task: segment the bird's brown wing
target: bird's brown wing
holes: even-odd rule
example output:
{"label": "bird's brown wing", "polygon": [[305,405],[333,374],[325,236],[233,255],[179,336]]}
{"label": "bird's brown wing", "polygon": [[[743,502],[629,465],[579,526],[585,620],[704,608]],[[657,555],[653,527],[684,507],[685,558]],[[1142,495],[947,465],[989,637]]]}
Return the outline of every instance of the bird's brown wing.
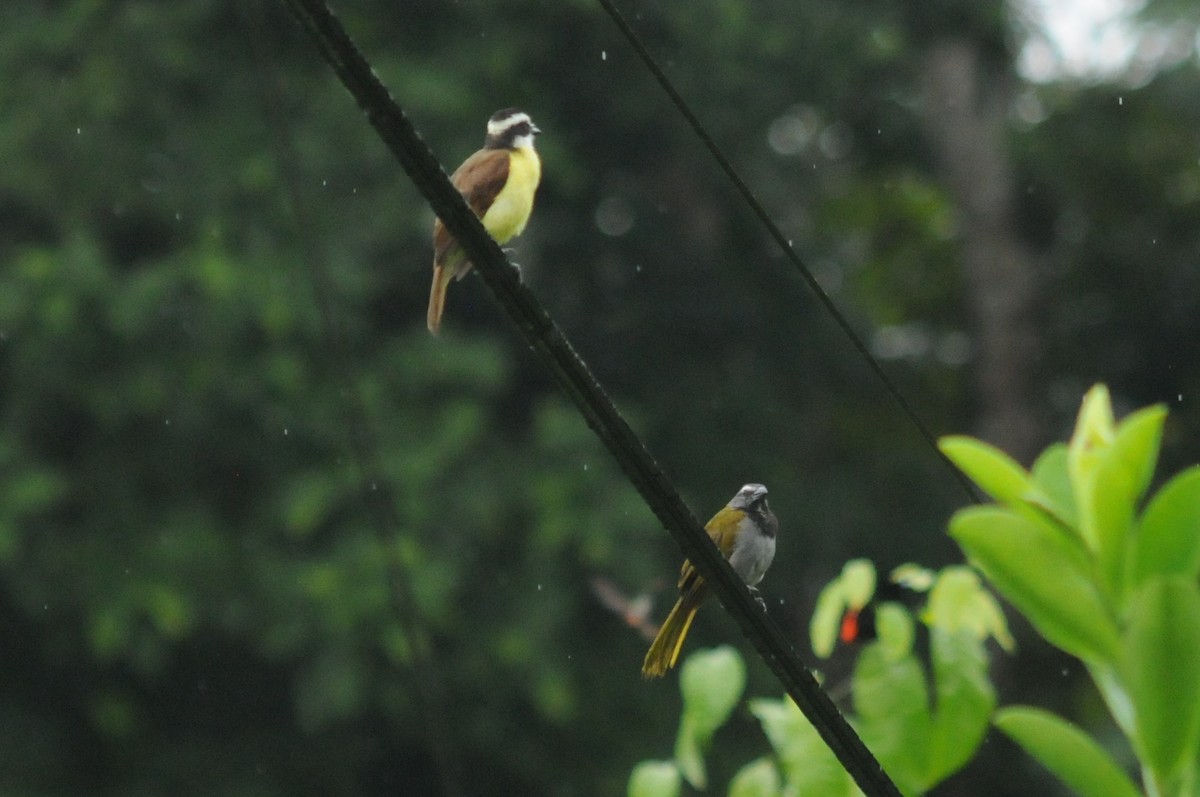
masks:
{"label": "bird's brown wing", "polygon": [[[482,149],[470,156],[451,176],[451,181],[463,194],[468,205],[477,216],[482,218],[507,180],[509,168],[509,156],[506,149]],[[457,248],[457,244],[439,219],[435,221],[434,236],[435,264],[445,263],[452,249]],[[461,269],[455,268],[455,277],[463,276],[470,268],[468,264]],[[467,191],[464,186],[471,186]]]}

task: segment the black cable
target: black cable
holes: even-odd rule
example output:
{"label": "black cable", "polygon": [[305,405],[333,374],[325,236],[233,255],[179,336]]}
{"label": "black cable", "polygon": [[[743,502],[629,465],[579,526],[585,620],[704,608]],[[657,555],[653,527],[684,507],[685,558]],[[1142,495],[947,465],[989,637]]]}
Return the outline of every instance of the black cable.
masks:
{"label": "black cable", "polygon": [[610,0],[598,0],[686,121],[787,258],[791,261],[852,344],[938,457],[948,468],[973,502],[979,502],[979,497],[972,483],[938,447],[936,437],[918,415],[820,284],[783,233],[762,205],[659,66],[642,42]]}

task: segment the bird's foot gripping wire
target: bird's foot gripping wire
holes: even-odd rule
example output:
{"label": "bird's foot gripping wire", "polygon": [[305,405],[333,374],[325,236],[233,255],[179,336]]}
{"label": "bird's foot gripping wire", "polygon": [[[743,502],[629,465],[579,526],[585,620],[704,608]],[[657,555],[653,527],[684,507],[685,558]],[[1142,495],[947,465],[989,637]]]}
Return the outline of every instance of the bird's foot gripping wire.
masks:
{"label": "bird's foot gripping wire", "polygon": [[513,256],[515,253],[515,249],[510,247],[502,247],[502,251],[515,271],[519,281],[523,282],[522,268],[520,264],[513,260]]}
{"label": "bird's foot gripping wire", "polygon": [[760,592],[755,586],[747,586],[748,589],[751,595],[765,613],[767,609],[765,601]]}

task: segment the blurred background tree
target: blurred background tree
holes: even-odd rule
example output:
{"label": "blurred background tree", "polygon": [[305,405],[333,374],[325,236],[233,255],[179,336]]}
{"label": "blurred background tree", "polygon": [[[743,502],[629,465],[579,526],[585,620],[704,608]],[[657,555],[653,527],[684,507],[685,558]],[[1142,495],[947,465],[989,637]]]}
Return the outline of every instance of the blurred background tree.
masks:
{"label": "blurred background tree", "polygon": [[[19,794],[609,794],[621,792],[631,765],[672,739],[678,708],[675,685],[640,681],[644,640],[596,600],[592,578],[669,605],[679,553],[506,325],[477,278],[454,285],[441,340],[424,332],[432,215],[282,7],[204,0],[183,4],[65,0],[0,7],[0,444],[0,786]],[[1108,382],[1119,410],[1165,400],[1172,408],[1162,472],[1194,460],[1200,429],[1200,115],[1196,9],[1170,0],[1149,1],[1116,40],[1129,51],[1104,71],[1079,71],[1042,28],[1053,7],[946,0],[845,5],[703,1],[626,6],[636,29],[935,433],[973,432],[1020,454],[1064,436],[1086,385]],[[851,557],[939,566],[958,559],[944,524],[966,498],[751,217],[593,2],[344,4],[335,8],[443,161],[451,167],[479,146],[488,114],[514,104],[540,124],[545,177],[529,232],[515,244],[524,274],[703,519],[749,479],[767,483],[783,527],[779,557],[763,585],[773,614],[802,641],[817,591]],[[996,675],[1005,701],[1042,704],[1087,726],[1101,715],[1077,668],[1018,626],[1021,654]],[[1051,794],[1055,786],[999,737],[942,794]],[[743,715],[722,731],[711,766],[719,783],[761,746],[755,720]],[[737,636],[732,624],[711,608],[694,629],[696,647]],[[750,661],[749,694],[776,694],[765,667]]]}

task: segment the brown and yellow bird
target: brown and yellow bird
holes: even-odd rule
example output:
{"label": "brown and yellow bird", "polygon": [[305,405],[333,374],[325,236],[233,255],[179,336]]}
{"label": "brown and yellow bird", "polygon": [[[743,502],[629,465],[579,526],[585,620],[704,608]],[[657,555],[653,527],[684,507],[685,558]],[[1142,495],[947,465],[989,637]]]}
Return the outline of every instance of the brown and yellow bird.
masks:
{"label": "brown and yellow bird", "polygon": [[[534,138],[540,131],[526,113],[514,108],[497,111],[489,120],[484,147],[469,157],[451,176],[451,180],[496,242],[502,245],[523,231],[529,219],[541,174],[540,159],[534,148]],[[451,279],[462,279],[473,266],[439,218],[435,223],[433,236],[434,252],[433,277],[427,314],[427,326],[431,333],[438,333],[443,313],[446,291]]]}
{"label": "brown and yellow bird", "polygon": [[[760,582],[774,557],[779,522],[768,506],[766,486],[752,483],[744,485],[725,507],[708,522],[705,528],[710,537],[741,579],[751,588]],[[660,677],[674,667],[691,624],[698,609],[709,594],[709,589],[690,561],[684,561],[678,585],[681,594],[653,642],[644,660],[642,671],[644,678]]]}

